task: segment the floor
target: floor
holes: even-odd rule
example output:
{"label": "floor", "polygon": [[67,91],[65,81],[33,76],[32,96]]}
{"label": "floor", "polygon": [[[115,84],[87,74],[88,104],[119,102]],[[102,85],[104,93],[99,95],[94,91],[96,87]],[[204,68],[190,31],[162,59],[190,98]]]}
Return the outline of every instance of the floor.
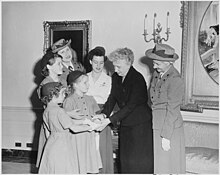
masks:
{"label": "floor", "polygon": [[[198,147],[186,147],[186,174],[218,174],[219,170],[219,154],[218,150],[214,149]],[[17,150],[6,150],[2,149],[2,160],[1,173],[4,174],[37,174],[38,170],[35,166],[36,159],[37,155],[37,153],[35,150],[34,152]],[[118,163],[117,154],[118,147],[117,140],[117,136],[113,134],[113,147],[114,153],[113,155],[115,163],[114,164],[115,173],[117,174],[118,173],[117,168]]]}
{"label": "floor", "polygon": [[0,173],[5,174],[37,174],[37,170],[34,164],[27,163],[23,163],[9,162],[2,162],[2,172]]}
{"label": "floor", "polygon": [[[1,174],[37,174],[38,170],[35,166],[36,159],[37,155],[36,151],[34,152],[18,150],[10,150],[2,149],[2,159]],[[113,148],[114,152],[113,157],[114,157],[115,165],[114,170],[115,168],[115,173],[117,173],[117,169],[116,165],[117,159],[116,160],[117,142],[117,135],[113,135]]]}
{"label": "floor", "polygon": [[2,162],[1,173],[4,174],[37,174],[37,168],[35,167],[36,153],[37,152],[30,154],[30,151],[14,150],[4,150],[3,148],[2,153]]}
{"label": "floor", "polygon": [[[6,157],[8,158],[3,158],[2,163],[2,169],[1,174],[37,174],[38,170],[35,166],[35,163],[30,161],[28,158],[24,158]],[[117,173],[117,169],[115,166],[115,173]]]}

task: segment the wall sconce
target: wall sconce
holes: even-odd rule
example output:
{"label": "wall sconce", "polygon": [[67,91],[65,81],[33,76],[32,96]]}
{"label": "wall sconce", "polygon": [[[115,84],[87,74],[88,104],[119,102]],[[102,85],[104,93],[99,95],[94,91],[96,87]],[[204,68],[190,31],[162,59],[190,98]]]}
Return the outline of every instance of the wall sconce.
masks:
{"label": "wall sconce", "polygon": [[162,40],[167,41],[168,41],[170,32],[169,23],[169,12],[167,12],[166,27],[167,27],[166,30],[165,35],[166,33],[166,39],[161,37],[160,32],[162,31],[162,27],[160,23],[157,24],[157,28],[155,28],[155,22],[157,14],[155,13],[154,12],[153,27],[153,32],[152,34],[153,36],[154,37],[148,40],[147,39],[147,34],[148,36],[147,29],[148,23],[147,14],[145,14],[144,23],[144,39],[146,42],[150,42],[152,39],[154,42],[155,43],[162,43]]}

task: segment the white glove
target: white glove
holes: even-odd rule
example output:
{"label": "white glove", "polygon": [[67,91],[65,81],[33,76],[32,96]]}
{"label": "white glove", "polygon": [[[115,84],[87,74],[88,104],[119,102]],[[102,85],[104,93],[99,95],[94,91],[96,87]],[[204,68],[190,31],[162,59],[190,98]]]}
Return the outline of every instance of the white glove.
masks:
{"label": "white glove", "polygon": [[170,140],[166,139],[167,138],[162,138],[162,149],[165,151],[169,151],[171,147],[170,146]]}

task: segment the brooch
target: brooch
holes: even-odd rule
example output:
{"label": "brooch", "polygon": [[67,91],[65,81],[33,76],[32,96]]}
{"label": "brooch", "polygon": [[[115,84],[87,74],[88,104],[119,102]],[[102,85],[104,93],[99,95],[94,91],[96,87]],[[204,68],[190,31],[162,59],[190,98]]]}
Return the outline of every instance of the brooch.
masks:
{"label": "brooch", "polygon": [[106,84],[106,82],[104,82],[99,86],[105,86]]}

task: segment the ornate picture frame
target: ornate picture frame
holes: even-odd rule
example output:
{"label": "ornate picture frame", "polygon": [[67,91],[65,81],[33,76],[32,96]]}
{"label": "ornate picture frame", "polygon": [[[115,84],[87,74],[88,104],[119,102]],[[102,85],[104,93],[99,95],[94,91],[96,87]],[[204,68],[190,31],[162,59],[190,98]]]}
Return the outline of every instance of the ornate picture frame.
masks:
{"label": "ornate picture frame", "polygon": [[203,66],[199,53],[198,45],[199,27],[203,16],[209,5],[210,1],[182,1],[182,6],[180,16],[181,21],[180,22],[182,29],[182,52],[181,54],[182,58],[181,69],[182,77],[185,83],[185,90],[184,105],[180,108],[185,111],[203,112],[203,109],[212,109],[219,110],[219,88],[218,84],[213,81],[207,73]]}
{"label": "ornate picture frame", "polygon": [[62,38],[66,40],[72,39],[71,40],[71,46],[76,52],[78,57],[78,61],[82,63],[84,66],[85,60],[86,62],[85,58],[89,51],[89,48],[91,44],[91,20],[84,20],[82,21],[45,21],[43,22],[44,32],[44,49],[43,47],[44,53],[45,53],[47,49],[49,49],[53,43],[57,41]]}

